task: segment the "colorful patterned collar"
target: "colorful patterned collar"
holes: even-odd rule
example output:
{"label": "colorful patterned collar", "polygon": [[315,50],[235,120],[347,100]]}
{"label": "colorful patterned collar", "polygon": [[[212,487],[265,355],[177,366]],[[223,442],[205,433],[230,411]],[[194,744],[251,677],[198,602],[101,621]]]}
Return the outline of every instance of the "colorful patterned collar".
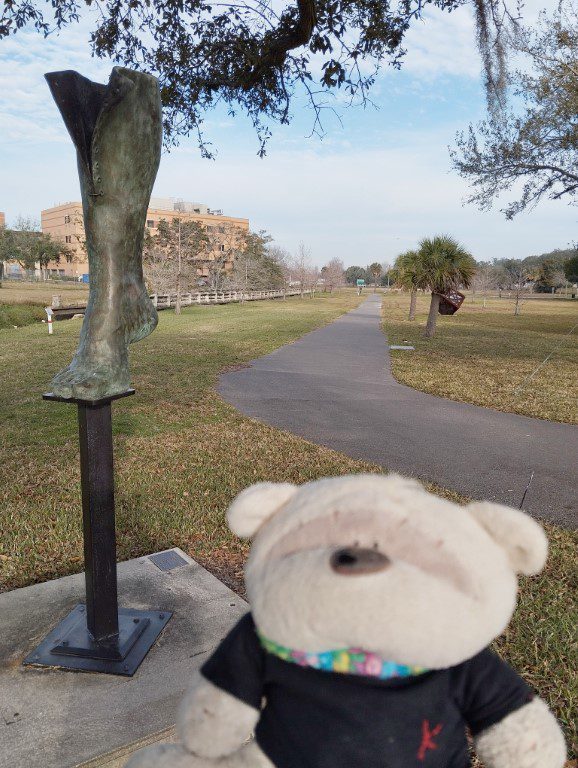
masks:
{"label": "colorful patterned collar", "polygon": [[429,671],[423,667],[402,665],[383,660],[376,654],[358,649],[345,649],[315,653],[310,653],[289,649],[270,640],[258,633],[262,647],[269,653],[278,657],[287,662],[324,671],[366,676],[378,678],[383,680],[416,676]]}

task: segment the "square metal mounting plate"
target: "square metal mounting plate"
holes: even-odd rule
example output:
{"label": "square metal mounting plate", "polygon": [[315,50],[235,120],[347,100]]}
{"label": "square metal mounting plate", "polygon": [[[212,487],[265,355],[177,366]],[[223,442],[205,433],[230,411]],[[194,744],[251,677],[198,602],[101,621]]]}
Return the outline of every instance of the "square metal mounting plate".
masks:
{"label": "square metal mounting plate", "polygon": [[[86,611],[84,605],[77,605],[44,639],[37,648],[24,659],[23,664],[27,666],[55,667],[74,670],[98,672],[128,676],[133,676],[148,652],[172,616],[170,611],[150,611],[119,608],[120,640],[120,655],[124,654],[124,658],[102,658],[108,655],[104,649],[96,649],[92,657],[88,655],[95,647],[86,627]],[[67,636],[74,642],[73,653],[67,654],[66,649],[62,642]]]}

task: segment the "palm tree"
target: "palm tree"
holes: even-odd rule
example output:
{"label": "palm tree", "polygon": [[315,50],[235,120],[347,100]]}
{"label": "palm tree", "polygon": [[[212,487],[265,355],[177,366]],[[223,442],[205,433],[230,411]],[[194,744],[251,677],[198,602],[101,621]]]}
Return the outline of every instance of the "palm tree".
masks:
{"label": "palm tree", "polygon": [[376,292],[377,282],[380,277],[382,272],[382,265],[376,262],[369,266],[367,270],[373,278],[374,282],[374,293]]}
{"label": "palm tree", "polygon": [[415,320],[416,301],[418,289],[423,288],[423,284],[421,262],[419,253],[414,250],[409,250],[397,256],[393,269],[395,283],[403,289],[410,291],[410,306],[408,320]]}
{"label": "palm tree", "polygon": [[431,303],[424,336],[428,338],[434,337],[441,295],[452,289],[456,289],[462,285],[467,288],[470,284],[476,269],[476,263],[472,255],[456,240],[450,236],[440,235],[432,238],[425,238],[420,242],[418,251],[422,272],[421,281],[423,286],[431,291]]}

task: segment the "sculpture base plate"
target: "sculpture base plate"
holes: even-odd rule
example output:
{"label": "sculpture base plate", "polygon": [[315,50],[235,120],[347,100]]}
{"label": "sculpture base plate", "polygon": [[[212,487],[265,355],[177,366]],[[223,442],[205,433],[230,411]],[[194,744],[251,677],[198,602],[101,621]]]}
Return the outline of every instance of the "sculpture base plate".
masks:
{"label": "sculpture base plate", "polygon": [[86,611],[84,605],[77,605],[44,639],[23,661],[23,665],[56,667],[84,671],[100,672],[132,677],[157,638],[172,616],[172,612],[127,609],[119,608],[119,637],[116,643],[96,643],[88,631],[86,623]]}
{"label": "sculpture base plate", "polygon": [[44,393],[41,398],[46,401],[69,403],[94,407],[110,403],[115,400],[130,396],[135,394],[135,389],[131,388],[121,393],[113,395],[110,395],[100,399],[67,398],[56,395],[52,392]]}

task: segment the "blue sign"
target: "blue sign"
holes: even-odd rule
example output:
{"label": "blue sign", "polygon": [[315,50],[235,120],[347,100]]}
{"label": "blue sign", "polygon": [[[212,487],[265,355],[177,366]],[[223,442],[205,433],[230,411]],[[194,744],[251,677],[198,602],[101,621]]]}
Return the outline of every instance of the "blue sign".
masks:
{"label": "blue sign", "polygon": [[358,287],[359,286],[364,286],[365,284],[365,280],[363,279],[357,279],[356,283]]}

